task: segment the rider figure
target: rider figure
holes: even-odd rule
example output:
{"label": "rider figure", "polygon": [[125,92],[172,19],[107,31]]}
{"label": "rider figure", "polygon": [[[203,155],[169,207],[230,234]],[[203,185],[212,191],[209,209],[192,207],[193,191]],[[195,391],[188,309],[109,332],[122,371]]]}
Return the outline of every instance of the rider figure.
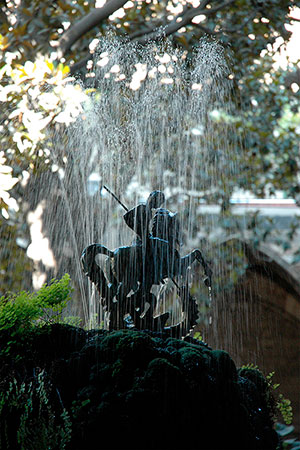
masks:
{"label": "rider figure", "polygon": [[139,245],[146,245],[147,239],[149,238],[150,234],[149,226],[152,219],[152,209],[157,209],[164,203],[165,199],[163,192],[156,190],[151,192],[146,202],[147,203],[141,203],[136,206],[125,213],[123,217],[127,225],[136,233],[137,237],[135,243]]}

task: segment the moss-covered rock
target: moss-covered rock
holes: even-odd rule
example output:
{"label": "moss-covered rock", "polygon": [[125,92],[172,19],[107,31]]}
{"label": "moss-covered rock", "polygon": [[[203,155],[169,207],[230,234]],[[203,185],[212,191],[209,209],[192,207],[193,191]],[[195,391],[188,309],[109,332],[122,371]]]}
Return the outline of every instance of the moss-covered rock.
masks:
{"label": "moss-covered rock", "polygon": [[[122,330],[113,332],[95,331],[87,332],[81,329],[64,325],[56,325],[31,336],[30,347],[24,349],[24,355],[7,354],[0,356],[1,396],[4,400],[1,411],[1,448],[21,448],[17,441],[21,421],[26,430],[26,442],[30,442],[30,433],[34,436],[36,429],[30,429],[32,411],[25,417],[21,394],[4,396],[13,379],[24,386],[36,383],[37,396],[40,391],[36,379],[37,370],[42,371],[48,386],[43,395],[48,396],[47,405],[52,408],[40,418],[46,428],[51,416],[56,417],[51,428],[58,438],[51,440],[51,448],[82,449],[96,448],[103,449],[228,449],[275,450],[278,444],[277,435],[273,429],[271,405],[267,382],[258,370],[248,369],[237,370],[233,361],[226,352],[211,349],[201,342],[191,339],[187,342],[153,332],[129,330]],[[69,422],[62,418],[63,410],[68,414]],[[21,403],[17,409],[14,405],[17,396]]]}

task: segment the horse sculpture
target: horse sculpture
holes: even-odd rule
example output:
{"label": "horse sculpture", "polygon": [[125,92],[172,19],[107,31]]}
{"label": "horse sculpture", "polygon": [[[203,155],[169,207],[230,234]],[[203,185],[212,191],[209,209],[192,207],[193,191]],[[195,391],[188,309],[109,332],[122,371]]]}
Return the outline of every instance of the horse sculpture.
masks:
{"label": "horse sculpture", "polygon": [[[176,247],[180,242],[180,230],[177,215],[163,208],[159,208],[164,201],[164,194],[160,191],[153,191],[145,204],[140,204],[125,213],[124,218],[127,225],[135,231],[137,237],[131,246],[120,247],[113,251],[103,245],[95,243],[90,245],[83,251],[81,259],[84,272],[97,287],[104,307],[109,317],[109,329],[117,329],[126,327],[145,328],[168,331],[173,336],[187,335],[195,325],[198,317],[197,301],[190,295],[187,282],[187,270],[195,260],[199,261],[203,267],[206,276],[205,283],[210,288],[212,272],[202,255],[200,250],[196,249],[182,258]],[[182,311],[184,318],[180,323],[167,327],[166,322],[170,313],[155,315],[157,300],[155,296],[151,291],[152,286],[164,284],[166,279],[171,279],[175,285],[182,304]],[[105,271],[98,265],[96,259],[99,254],[107,256]]]}

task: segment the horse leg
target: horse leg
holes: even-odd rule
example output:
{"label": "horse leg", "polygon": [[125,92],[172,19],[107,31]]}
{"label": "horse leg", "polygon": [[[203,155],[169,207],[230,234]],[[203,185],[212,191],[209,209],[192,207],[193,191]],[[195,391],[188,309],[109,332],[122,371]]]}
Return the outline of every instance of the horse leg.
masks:
{"label": "horse leg", "polygon": [[205,285],[209,287],[211,287],[212,271],[211,267],[208,264],[204,258],[200,250],[198,249],[197,249],[192,252],[194,253],[195,251],[195,257],[201,264],[204,270],[206,277],[204,281]]}
{"label": "horse leg", "polygon": [[[103,254],[107,256],[112,257],[114,252],[112,252],[104,246],[100,244],[92,244],[84,249],[81,258],[81,262],[84,272],[95,285],[99,293],[102,300],[102,305],[107,307],[107,312],[110,312],[112,307],[113,299],[116,294],[117,290],[117,280],[112,276],[109,283],[108,283],[103,271],[97,264],[95,259],[98,254]],[[110,270],[110,276],[112,273]]]}
{"label": "horse leg", "polygon": [[208,264],[205,260],[200,250],[199,249],[195,249],[189,254],[181,258],[180,263],[180,270],[179,274],[184,277],[186,276],[186,272],[188,268],[195,260],[199,261],[203,268],[206,276],[204,282],[206,286],[211,287],[211,283],[212,271]]}

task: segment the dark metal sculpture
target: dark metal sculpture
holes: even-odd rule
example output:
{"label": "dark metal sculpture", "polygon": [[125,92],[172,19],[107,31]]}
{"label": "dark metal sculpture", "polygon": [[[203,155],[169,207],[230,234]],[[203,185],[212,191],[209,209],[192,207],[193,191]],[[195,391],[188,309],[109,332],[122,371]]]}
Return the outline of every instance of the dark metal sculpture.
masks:
{"label": "dark metal sculpture", "polygon": [[[161,207],[165,200],[164,194],[160,191],[154,191],[150,194],[146,203],[142,203],[129,210],[120,201],[109,189],[105,187],[126,210],[124,217],[125,222],[136,234],[136,238],[132,245],[120,247],[113,251],[102,245],[97,243],[90,245],[83,251],[81,259],[84,272],[96,286],[102,299],[102,304],[109,319],[108,329],[135,328],[169,332],[171,336],[178,337],[187,335],[196,324],[198,316],[197,301],[190,295],[187,278],[187,270],[195,260],[199,261],[203,267],[206,277],[204,281],[210,290],[212,271],[198,248],[182,258],[177,248],[180,244],[180,229],[177,215]],[[168,312],[156,315],[157,297],[151,292],[152,286],[164,284],[166,279],[172,279],[182,306],[182,320],[175,325],[165,326],[169,316]],[[100,254],[108,256],[105,269],[100,268],[96,261],[96,256]]]}

